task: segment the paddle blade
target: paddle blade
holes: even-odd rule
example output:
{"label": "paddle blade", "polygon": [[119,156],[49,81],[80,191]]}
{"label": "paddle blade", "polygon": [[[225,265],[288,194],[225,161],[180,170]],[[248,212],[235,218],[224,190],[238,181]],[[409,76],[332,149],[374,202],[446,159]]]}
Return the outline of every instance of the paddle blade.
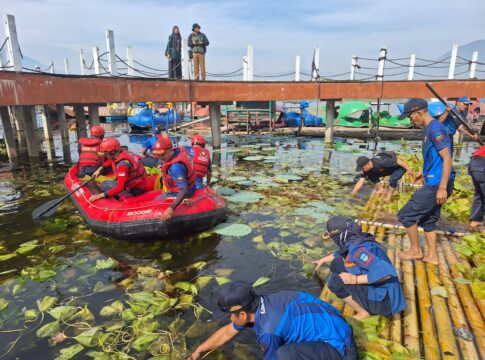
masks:
{"label": "paddle blade", "polygon": [[51,216],[56,213],[57,210],[59,206],[65,198],[65,197],[61,198],[58,198],[45,203],[33,211],[32,214],[33,219],[46,218]]}

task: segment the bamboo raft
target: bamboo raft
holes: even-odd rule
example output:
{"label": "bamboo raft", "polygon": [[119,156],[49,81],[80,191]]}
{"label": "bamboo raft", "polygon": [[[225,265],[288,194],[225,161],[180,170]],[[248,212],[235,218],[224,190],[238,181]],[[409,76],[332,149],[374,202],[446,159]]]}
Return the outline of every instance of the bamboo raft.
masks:
{"label": "bamboo raft", "polygon": [[[363,211],[367,218],[361,222],[363,230],[376,235],[376,239],[387,248],[387,254],[394,265],[401,280],[407,304],[406,310],[387,319],[382,331],[380,337],[400,344],[420,358],[431,359],[485,359],[485,300],[478,300],[473,297],[470,286],[459,281],[464,277],[456,266],[458,262],[467,269],[481,264],[471,264],[468,259],[454,251],[453,243],[461,241],[459,235],[442,232],[438,236],[438,244],[439,266],[419,261],[403,261],[397,256],[398,252],[409,247],[409,240],[403,230],[394,225],[388,226],[381,222],[377,224],[375,219],[379,219],[381,209],[375,199],[376,194],[372,194]],[[325,284],[320,297],[334,306],[346,316],[352,316],[354,311],[333,295]],[[421,244],[426,253],[424,236],[421,236]],[[446,297],[442,293],[444,288]]]}

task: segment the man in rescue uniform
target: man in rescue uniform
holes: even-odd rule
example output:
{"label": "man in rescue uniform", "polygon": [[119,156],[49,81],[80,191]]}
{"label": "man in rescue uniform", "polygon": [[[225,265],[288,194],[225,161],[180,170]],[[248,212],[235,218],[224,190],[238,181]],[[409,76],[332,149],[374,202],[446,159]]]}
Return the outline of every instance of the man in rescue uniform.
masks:
{"label": "man in rescue uniform", "polygon": [[103,182],[101,188],[103,192],[99,194],[92,195],[89,200],[94,201],[104,198],[117,196],[121,200],[127,197],[140,195],[146,190],[146,180],[147,174],[144,167],[135,155],[127,151],[121,151],[119,141],[114,138],[108,138],[101,143],[100,147],[100,151],[105,153],[107,160],[93,175],[94,177],[98,176],[104,168],[111,168],[117,179],[113,181],[108,180]]}
{"label": "man in rescue uniform", "polygon": [[315,297],[305,293],[294,291],[282,291],[265,295],[258,295],[250,284],[241,281],[237,281],[225,285],[219,292],[218,307],[223,313],[230,313],[231,322],[218,330],[200,345],[196,349],[188,359],[193,360],[201,359],[202,353],[222,346],[231,340],[241,331],[247,328],[254,329],[265,360],[317,360],[321,359],[334,360],[357,360],[357,352],[352,333],[352,329],[337,310],[327,303]]}
{"label": "man in rescue uniform", "polygon": [[162,215],[162,219],[166,221],[171,219],[176,208],[184,199],[192,197],[195,191],[196,176],[190,156],[188,152],[184,147],[174,148],[171,139],[166,133],[159,135],[152,151],[154,157],[162,161],[162,177],[164,186],[167,192],[157,199],[175,197],[174,201],[165,211]]}
{"label": "man in rescue uniform", "polygon": [[482,225],[485,207],[485,146],[481,146],[480,149],[473,153],[470,161],[468,165],[468,172],[472,179],[474,186],[474,196],[470,213],[470,227],[476,228]]}
{"label": "man in rescue uniform", "polygon": [[356,162],[356,171],[361,171],[361,177],[354,187],[352,194],[354,197],[364,184],[365,180],[369,179],[372,183],[377,184],[377,191],[380,195],[383,191],[385,185],[379,180],[383,177],[389,176],[389,188],[385,196],[385,201],[390,202],[393,194],[397,186],[398,182],[406,172],[412,173],[412,171],[404,161],[398,158],[394,152],[389,152],[385,151],[378,154],[374,157],[370,159],[364,156],[359,157]]}
{"label": "man in rescue uniform", "polygon": [[395,269],[382,246],[376,242],[373,235],[362,232],[361,227],[349,218],[341,216],[334,216],[327,221],[327,236],[340,248],[334,253],[314,262],[317,269],[325,263],[330,262],[331,275],[328,280],[328,287],[333,293],[356,311],[355,318],[360,320],[370,315],[377,315],[390,316],[405,309],[406,303],[399,279]]}
{"label": "man in rescue uniform", "polygon": [[105,133],[105,131],[100,125],[96,125],[90,128],[91,138],[83,138],[79,139],[80,151],[79,159],[78,164],[78,173],[79,177],[90,176],[95,172],[104,161],[104,158],[100,158],[99,153],[98,155],[100,145],[103,140]]}
{"label": "man in rescue uniform", "polygon": [[204,187],[203,182],[204,177],[207,177],[206,184],[207,187],[210,187],[211,183],[212,172],[211,159],[209,150],[205,149],[206,141],[202,135],[196,134],[191,138],[192,147],[187,148],[191,156],[197,178],[196,183],[196,189],[200,189]]}

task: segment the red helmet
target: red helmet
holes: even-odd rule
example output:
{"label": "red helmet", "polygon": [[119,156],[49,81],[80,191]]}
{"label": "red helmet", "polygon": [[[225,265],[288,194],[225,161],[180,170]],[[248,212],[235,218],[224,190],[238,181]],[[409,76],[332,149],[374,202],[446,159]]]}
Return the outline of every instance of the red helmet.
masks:
{"label": "red helmet", "polygon": [[120,143],[117,139],[113,138],[108,138],[104,140],[103,140],[101,144],[100,145],[100,151],[102,152],[106,152],[119,151],[120,149]]}
{"label": "red helmet", "polygon": [[91,126],[90,133],[91,131],[91,136],[94,136],[102,139],[103,137],[104,139],[105,131],[101,126],[97,125],[96,125],[92,127]]}
{"label": "red helmet", "polygon": [[161,133],[163,134],[157,136],[157,139],[153,149],[152,150],[153,155],[162,155],[164,154],[166,150],[173,149],[173,145],[171,140],[169,136],[165,133]]}
{"label": "red helmet", "polygon": [[192,145],[197,144],[203,146],[207,145],[206,144],[206,142],[203,136],[199,134],[195,134],[192,138]]}

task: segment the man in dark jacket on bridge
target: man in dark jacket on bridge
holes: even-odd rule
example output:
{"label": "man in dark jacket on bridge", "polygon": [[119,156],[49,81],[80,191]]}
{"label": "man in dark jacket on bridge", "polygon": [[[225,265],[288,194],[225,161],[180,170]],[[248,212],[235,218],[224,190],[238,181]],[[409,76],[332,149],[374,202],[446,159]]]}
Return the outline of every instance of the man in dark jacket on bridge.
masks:
{"label": "man in dark jacket on bridge", "polygon": [[205,69],[205,61],[206,47],[210,44],[205,34],[200,31],[200,24],[194,23],[192,28],[192,32],[189,36],[188,41],[188,45],[192,50],[193,54],[194,76],[195,80],[199,80],[199,65],[200,67],[200,72],[201,80],[205,80],[206,76]]}

